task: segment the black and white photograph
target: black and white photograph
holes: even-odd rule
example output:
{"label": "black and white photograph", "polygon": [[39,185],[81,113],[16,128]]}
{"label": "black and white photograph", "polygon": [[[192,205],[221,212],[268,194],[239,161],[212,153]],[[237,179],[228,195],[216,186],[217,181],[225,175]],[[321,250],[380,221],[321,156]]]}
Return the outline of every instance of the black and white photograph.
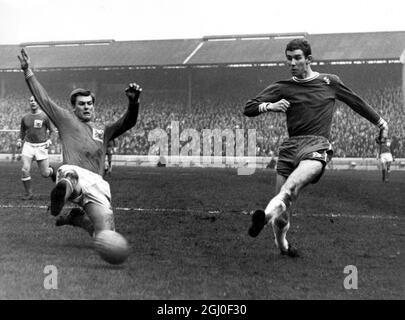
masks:
{"label": "black and white photograph", "polygon": [[0,300],[112,300],[155,301],[148,311],[152,318],[246,317],[253,314],[248,301],[313,300],[405,300],[405,3],[397,0],[283,1],[261,0],[69,0],[0,0]]}

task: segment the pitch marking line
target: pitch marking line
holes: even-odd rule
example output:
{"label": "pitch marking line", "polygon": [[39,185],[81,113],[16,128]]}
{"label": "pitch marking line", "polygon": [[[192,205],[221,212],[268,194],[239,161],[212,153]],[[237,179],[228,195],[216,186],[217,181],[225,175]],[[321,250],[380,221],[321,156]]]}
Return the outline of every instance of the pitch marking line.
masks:
{"label": "pitch marking line", "polygon": [[[318,217],[322,218],[326,217],[333,218],[345,218],[356,219],[387,220],[405,220],[405,217],[396,216],[390,215],[366,215],[344,214],[339,213],[319,214],[302,214],[296,213],[291,215],[294,217]],[[120,207],[115,207],[112,209],[117,211],[150,212],[168,213],[181,212],[194,214],[201,213],[218,214],[226,212],[226,210],[209,210],[187,209],[163,208],[142,208]],[[49,206],[41,205],[14,205],[0,205],[0,209],[6,208],[13,209],[47,209]],[[249,211],[242,211],[230,210],[227,212],[231,212],[242,214],[249,215]],[[65,208],[69,209],[74,207],[66,206]]]}

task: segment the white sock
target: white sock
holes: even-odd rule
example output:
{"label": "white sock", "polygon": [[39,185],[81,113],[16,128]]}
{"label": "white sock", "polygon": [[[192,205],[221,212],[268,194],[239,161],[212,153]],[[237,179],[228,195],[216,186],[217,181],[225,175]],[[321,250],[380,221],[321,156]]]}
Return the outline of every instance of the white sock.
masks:
{"label": "white sock", "polygon": [[285,203],[280,199],[276,197],[270,201],[265,210],[265,213],[267,221],[271,220],[273,221],[288,209]]}
{"label": "white sock", "polygon": [[286,238],[286,235],[289,229],[290,225],[289,221],[281,230],[272,220],[273,234],[274,232],[275,242],[276,246],[280,249],[284,251],[287,251],[288,249],[288,242]]}

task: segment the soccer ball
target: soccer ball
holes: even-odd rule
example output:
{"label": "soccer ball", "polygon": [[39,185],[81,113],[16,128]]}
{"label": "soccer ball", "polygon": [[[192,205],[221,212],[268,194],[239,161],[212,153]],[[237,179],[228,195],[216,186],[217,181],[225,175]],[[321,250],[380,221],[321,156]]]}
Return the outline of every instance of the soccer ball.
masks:
{"label": "soccer ball", "polygon": [[110,230],[104,230],[96,234],[94,239],[94,243],[95,249],[98,253],[102,259],[111,264],[120,264],[124,262],[128,258],[130,249],[127,241],[122,235],[117,232]]}

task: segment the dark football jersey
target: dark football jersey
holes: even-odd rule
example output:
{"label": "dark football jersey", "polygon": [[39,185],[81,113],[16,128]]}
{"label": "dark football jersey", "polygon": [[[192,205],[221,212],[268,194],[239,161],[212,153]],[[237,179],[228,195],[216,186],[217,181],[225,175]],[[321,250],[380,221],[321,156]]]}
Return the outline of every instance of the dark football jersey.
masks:
{"label": "dark football jersey", "polygon": [[260,114],[259,105],[264,102],[269,102],[274,103],[282,99],[286,100],[291,104],[286,113],[287,119],[287,125],[289,136],[313,135],[322,136],[329,140],[334,111],[335,100],[339,100],[345,103],[356,112],[374,124],[377,124],[380,119],[379,114],[361,98],[350,89],[344,85],[338,76],[330,74],[323,74],[315,73],[313,77],[305,79],[292,78],[287,80],[279,81],[269,86],[265,89],[255,98],[248,101],[245,107],[245,115],[250,116],[256,116]]}
{"label": "dark football jersey", "polygon": [[387,141],[380,144],[380,154],[385,153],[391,153],[391,142],[389,141]]}
{"label": "dark football jersey", "polygon": [[128,109],[120,119],[109,125],[102,124],[98,125],[91,122],[83,122],[74,114],[72,110],[67,110],[55,104],[49,97],[46,91],[38,81],[34,75],[26,80],[31,91],[40,106],[49,117],[58,130],[61,141],[63,153],[63,164],[76,165],[96,173],[102,175],[104,171],[104,166],[107,144],[110,140],[117,137],[134,126],[136,122],[138,111],[137,104],[129,104]]}
{"label": "dark football jersey", "polygon": [[20,137],[21,139],[31,143],[42,143],[48,140],[48,136],[47,131],[49,130],[51,133],[53,130],[50,121],[46,114],[42,112],[36,114],[30,113],[24,115],[21,121],[20,132]]}

